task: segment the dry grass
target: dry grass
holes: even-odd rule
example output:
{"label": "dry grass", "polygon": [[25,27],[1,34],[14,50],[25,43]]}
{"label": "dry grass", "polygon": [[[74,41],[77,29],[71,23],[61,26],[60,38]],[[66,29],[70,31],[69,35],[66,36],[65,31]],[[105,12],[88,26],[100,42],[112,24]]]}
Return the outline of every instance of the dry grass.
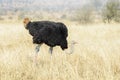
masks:
{"label": "dry grass", "polygon": [[75,51],[72,55],[67,54],[60,49],[59,47],[55,47],[54,50],[52,59],[51,60],[50,55],[48,52],[48,46],[44,45],[41,48],[41,50],[39,54],[38,66],[35,66],[32,60],[34,53],[34,49],[35,45],[32,44],[32,38],[24,28],[23,25],[19,24],[0,24],[0,80],[120,80],[120,63],[119,65],[120,59],[120,25],[118,24],[109,24],[111,25],[106,24],[86,25],[87,26],[73,25],[68,25],[69,27],[69,35],[68,39],[69,43],[73,40],[77,41],[78,43],[75,47]]}

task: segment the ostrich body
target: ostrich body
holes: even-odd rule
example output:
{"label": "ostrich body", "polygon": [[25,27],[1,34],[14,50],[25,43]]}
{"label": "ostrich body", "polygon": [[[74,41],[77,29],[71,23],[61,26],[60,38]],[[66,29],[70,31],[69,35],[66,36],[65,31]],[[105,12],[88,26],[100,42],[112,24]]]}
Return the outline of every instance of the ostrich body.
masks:
{"label": "ostrich body", "polygon": [[[68,47],[67,39],[68,33],[67,27],[62,23],[60,22],[44,21],[40,21],[32,22],[27,18],[24,19],[24,24],[26,29],[30,31],[29,32],[33,37],[33,43],[38,45],[36,47],[35,49],[36,53],[40,52],[39,51],[40,46],[44,43],[49,46],[50,46],[49,51],[52,55],[53,47],[58,46],[60,46],[62,50],[67,49]],[[36,55],[37,58],[37,54]]]}

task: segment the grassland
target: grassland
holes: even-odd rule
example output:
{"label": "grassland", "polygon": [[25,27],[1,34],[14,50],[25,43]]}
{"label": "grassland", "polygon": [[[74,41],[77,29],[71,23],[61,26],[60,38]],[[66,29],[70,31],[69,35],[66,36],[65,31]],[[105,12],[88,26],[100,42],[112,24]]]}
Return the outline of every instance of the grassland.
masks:
{"label": "grassland", "polygon": [[[22,24],[6,24],[1,23],[0,26],[0,80],[120,80],[120,24],[104,24],[84,25],[67,25],[69,30],[69,38],[68,36],[69,47],[72,40],[77,41],[75,42],[79,43],[74,46],[74,53],[70,55],[67,53],[62,51],[59,47],[55,47],[53,52],[52,59],[51,60],[50,55],[48,52],[49,47],[45,45],[41,46],[41,50],[39,53],[38,64],[36,67],[33,62],[35,44],[32,44],[32,38],[29,34],[24,28]],[[70,48],[66,51],[69,52]]]}

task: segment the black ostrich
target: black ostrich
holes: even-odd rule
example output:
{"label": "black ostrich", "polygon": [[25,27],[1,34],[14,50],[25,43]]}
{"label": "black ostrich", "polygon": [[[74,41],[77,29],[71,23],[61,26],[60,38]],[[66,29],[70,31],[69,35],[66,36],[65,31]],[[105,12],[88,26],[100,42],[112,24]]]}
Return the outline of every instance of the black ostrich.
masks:
{"label": "black ostrich", "polygon": [[29,30],[29,32],[33,37],[33,43],[38,45],[36,47],[35,49],[36,53],[35,59],[37,58],[37,54],[39,51],[40,46],[44,43],[48,45],[49,47],[50,45],[49,51],[52,55],[53,47],[58,46],[60,46],[62,50],[66,49],[68,48],[68,44],[67,40],[68,32],[67,28],[63,23],[59,22],[45,21],[40,21],[32,22],[28,19],[30,18],[25,18],[23,22],[24,22],[24,25],[27,30]]}

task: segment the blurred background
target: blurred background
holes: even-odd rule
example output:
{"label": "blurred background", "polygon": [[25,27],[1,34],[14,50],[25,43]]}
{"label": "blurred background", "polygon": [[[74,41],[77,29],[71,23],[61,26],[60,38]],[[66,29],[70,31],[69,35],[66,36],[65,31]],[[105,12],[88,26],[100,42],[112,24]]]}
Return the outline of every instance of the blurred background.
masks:
{"label": "blurred background", "polygon": [[[0,0],[0,80],[120,80],[120,23],[120,0]],[[40,49],[38,59],[38,63],[37,67],[34,63],[34,57],[35,53],[34,49],[37,46],[33,44],[32,37],[29,33],[23,26],[24,26],[22,22],[25,17],[29,18],[33,21],[42,20],[59,21],[65,23],[68,29],[68,48],[66,51],[62,51],[57,45],[53,51],[52,59],[50,58],[51,56],[48,51],[49,47],[43,44]],[[74,54],[69,55],[72,51]]]}
{"label": "blurred background", "polygon": [[120,0],[65,0],[67,1],[63,0],[0,0],[0,22],[20,22],[23,18],[28,17],[32,19],[33,20],[45,20],[64,21],[74,22],[83,24],[92,23],[100,23],[104,22],[105,23],[120,22]]}

